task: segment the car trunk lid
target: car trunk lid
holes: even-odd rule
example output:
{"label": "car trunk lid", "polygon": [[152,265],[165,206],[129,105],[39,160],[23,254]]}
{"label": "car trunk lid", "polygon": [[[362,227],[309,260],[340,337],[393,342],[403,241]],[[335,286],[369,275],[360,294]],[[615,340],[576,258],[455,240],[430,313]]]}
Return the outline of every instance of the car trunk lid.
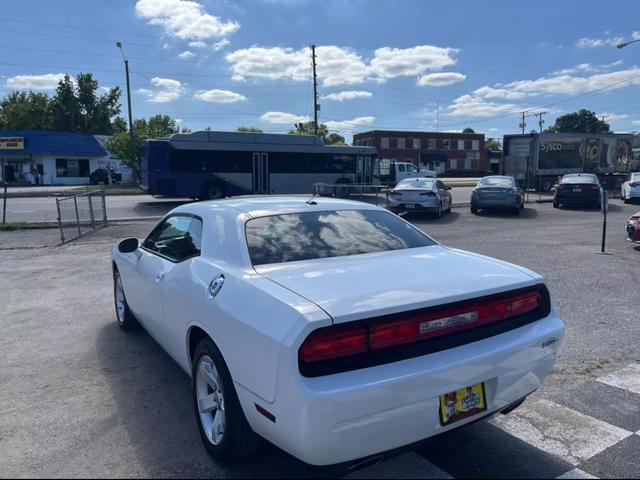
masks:
{"label": "car trunk lid", "polygon": [[335,323],[342,323],[470,299],[530,286],[541,281],[540,277],[513,265],[468,252],[454,250],[438,245],[426,247],[349,256],[258,266],[254,268],[258,273],[313,302],[329,314]]}

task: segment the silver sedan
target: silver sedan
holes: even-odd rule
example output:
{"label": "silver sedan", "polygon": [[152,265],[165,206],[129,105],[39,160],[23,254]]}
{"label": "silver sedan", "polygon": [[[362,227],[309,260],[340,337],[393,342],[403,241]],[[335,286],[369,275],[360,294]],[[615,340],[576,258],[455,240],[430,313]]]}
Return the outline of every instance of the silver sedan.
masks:
{"label": "silver sedan", "polygon": [[472,214],[476,214],[479,209],[507,209],[512,211],[518,215],[524,207],[524,196],[522,190],[519,189],[514,178],[510,176],[488,176],[482,178],[475,187],[472,192],[470,209]]}
{"label": "silver sedan", "polygon": [[451,187],[447,186],[441,181],[433,178],[425,177],[413,178],[405,179],[398,183],[394,189],[389,192],[389,203],[388,208],[393,212],[398,213],[403,212],[418,211],[434,213],[438,219],[444,214],[451,211],[451,195],[449,191]]}

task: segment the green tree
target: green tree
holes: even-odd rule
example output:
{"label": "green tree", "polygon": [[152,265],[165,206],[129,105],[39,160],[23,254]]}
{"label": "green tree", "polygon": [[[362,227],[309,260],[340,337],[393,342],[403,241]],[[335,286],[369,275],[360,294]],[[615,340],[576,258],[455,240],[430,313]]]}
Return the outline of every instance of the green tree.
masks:
{"label": "green tree", "polygon": [[[328,127],[324,124],[318,124],[318,132],[317,136],[327,145],[334,145],[345,144],[345,138],[336,133],[329,134]],[[294,124],[294,129],[289,131],[288,134],[297,135],[315,135],[314,130],[314,123],[311,121],[307,122],[303,122]]]}
{"label": "green tree", "polygon": [[95,134],[112,134],[114,130],[114,117],[120,114],[121,107],[119,101],[121,93],[119,86],[112,88],[106,93],[100,96],[97,93],[99,85],[91,73],[79,73],[74,80],[68,75],[61,79],[51,102],[52,120],[52,128],[57,131],[90,133]]}
{"label": "green tree", "polygon": [[577,112],[563,115],[557,118],[553,126],[549,127],[549,131],[556,133],[611,133],[610,125],[597,117],[595,113],[586,109],[582,109]]}
{"label": "green tree", "polygon": [[242,126],[235,129],[236,132],[253,133],[263,133],[263,130],[255,127],[246,127]]}
{"label": "green tree", "polygon": [[21,91],[19,92],[15,91],[4,97],[0,102],[0,128],[8,130],[46,130],[51,129],[51,110],[50,99],[47,94]]}
{"label": "green tree", "polygon": [[126,165],[132,169],[136,178],[140,179],[139,163],[140,165],[140,155],[142,144],[145,140],[149,139],[162,137],[176,133],[187,133],[188,129],[180,129],[177,125],[175,120],[167,115],[156,115],[148,119],[136,119],[134,122],[133,157],[131,150],[131,143],[128,129],[126,124],[121,118],[117,118],[114,122],[119,128],[124,127],[124,130],[116,131],[111,138],[106,141],[105,146],[109,152],[118,158]]}
{"label": "green tree", "polygon": [[494,138],[487,138],[484,145],[486,150],[501,150],[502,148],[501,142],[498,139]]}
{"label": "green tree", "polygon": [[467,127],[462,130],[463,135],[464,134],[473,134],[477,133],[472,129],[473,128]]}

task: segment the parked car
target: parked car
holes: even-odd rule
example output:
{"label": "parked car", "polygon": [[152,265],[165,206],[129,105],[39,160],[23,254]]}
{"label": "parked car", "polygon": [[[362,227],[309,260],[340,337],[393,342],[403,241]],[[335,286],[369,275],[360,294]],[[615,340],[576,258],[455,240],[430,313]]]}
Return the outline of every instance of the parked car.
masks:
{"label": "parked car", "polygon": [[395,188],[389,192],[389,210],[395,213],[414,211],[425,211],[433,213],[438,218],[451,211],[452,198],[449,191],[451,187],[445,185],[442,181],[432,178],[416,178],[406,179],[397,184]]}
{"label": "parked car", "polygon": [[567,174],[562,177],[560,182],[555,186],[553,200],[553,208],[561,208],[562,206],[575,205],[590,206],[594,208],[600,208],[601,204],[603,191],[600,185],[598,177],[594,174],[584,173],[578,173],[576,174]]}
{"label": "parked car", "polygon": [[626,225],[627,239],[632,242],[636,243],[640,243],[640,210],[630,217]]}
{"label": "parked car", "polygon": [[[102,184],[105,185],[109,184],[108,179],[108,173],[107,169],[103,168],[98,168],[91,173],[90,178],[90,183],[93,185],[98,185]],[[113,184],[122,182],[122,174],[111,170],[111,183]]]}
{"label": "parked car", "polygon": [[640,172],[634,172],[630,174],[628,179],[622,184],[621,189],[621,197],[625,203],[629,203],[633,200],[640,197]]}
{"label": "parked car", "polygon": [[507,209],[512,211],[518,215],[524,207],[524,196],[523,192],[518,186],[514,178],[510,176],[486,176],[479,180],[476,186],[472,191],[470,208],[471,213],[475,214],[482,209]]}
{"label": "parked car", "polygon": [[514,408],[542,384],[554,365],[564,333],[564,325],[552,309],[544,279],[530,270],[480,255],[443,246],[406,221],[380,207],[346,200],[273,196],[239,198],[181,205],[165,216],[142,242],[132,237],[119,242],[112,251],[115,306],[118,324],[124,331],[142,325],[190,376],[195,416],[204,447],[216,461],[238,460],[255,452],[262,437],[305,462],[316,465],[336,464],[379,454]]}

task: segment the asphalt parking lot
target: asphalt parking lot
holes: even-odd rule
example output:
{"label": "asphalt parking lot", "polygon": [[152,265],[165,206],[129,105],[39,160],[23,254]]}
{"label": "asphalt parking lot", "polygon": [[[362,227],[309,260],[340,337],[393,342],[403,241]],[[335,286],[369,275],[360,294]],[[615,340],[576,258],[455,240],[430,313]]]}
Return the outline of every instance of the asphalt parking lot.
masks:
{"label": "asphalt parking lot", "polygon": [[[46,247],[42,231],[0,232],[0,386],[0,476],[5,477],[298,477],[320,476],[327,473],[302,464],[274,447],[267,447],[256,459],[233,466],[221,466],[209,459],[201,445],[193,415],[189,379],[144,331],[126,335],[117,328],[112,303],[110,250],[116,238],[145,235],[154,223],[142,221],[110,227],[63,247]],[[640,349],[640,325],[637,321],[637,287],[640,283],[639,249],[625,241],[625,220],[640,208],[612,199],[608,221],[607,255],[599,255],[602,215],[594,210],[556,210],[549,204],[530,204],[519,216],[497,213],[470,214],[468,208],[458,208],[438,221],[425,215],[406,218],[447,246],[475,251],[530,268],[546,276],[554,307],[567,324],[567,334],[556,368],[543,387],[513,413],[428,441],[388,461],[351,474],[363,477],[548,477],[588,475],[602,477],[640,477]]]}

